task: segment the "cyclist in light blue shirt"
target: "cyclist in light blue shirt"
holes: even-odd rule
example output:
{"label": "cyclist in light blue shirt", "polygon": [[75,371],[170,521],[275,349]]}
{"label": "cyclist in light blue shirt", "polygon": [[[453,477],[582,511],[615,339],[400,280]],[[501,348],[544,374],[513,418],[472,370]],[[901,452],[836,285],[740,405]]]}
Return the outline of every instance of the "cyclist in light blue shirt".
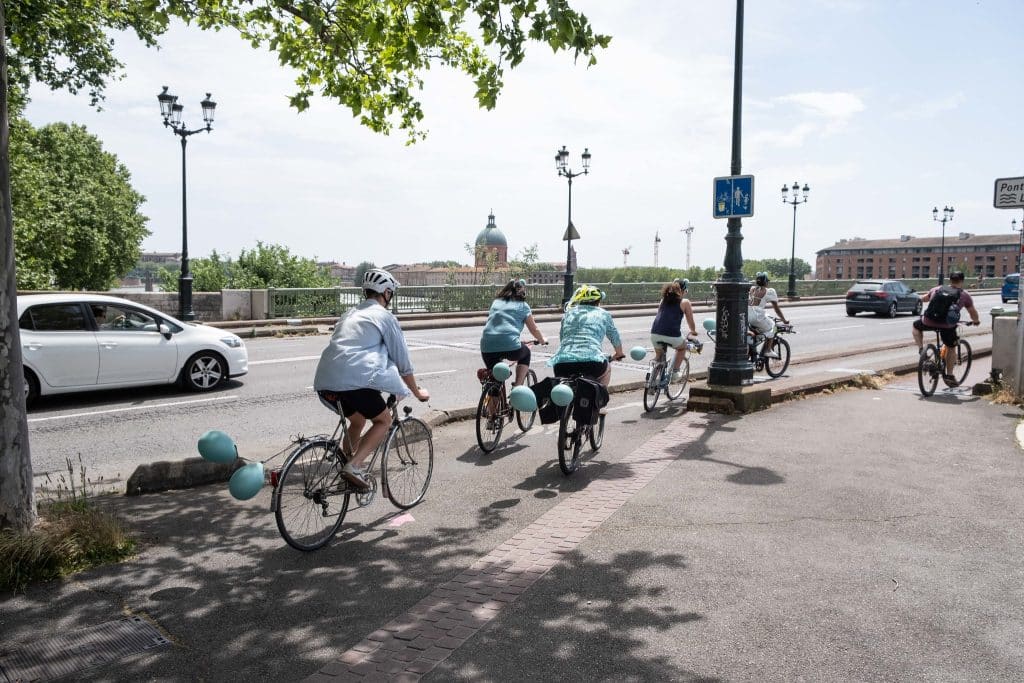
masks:
{"label": "cyclist in light blue shirt", "polygon": [[[412,394],[421,401],[429,401],[429,393],[417,385],[405,340],[397,320],[388,308],[399,284],[389,272],[373,268],[364,274],[363,287],[366,298],[361,304],[347,312],[338,322],[316,368],[314,387],[322,402],[335,412],[340,408],[349,421],[346,443],[352,448],[341,474],[351,485],[365,490],[369,485],[360,466],[384,439],[392,419],[381,392],[394,393],[399,400]],[[372,423],[368,432],[361,434],[368,419]]]}
{"label": "cyclist in light blue shirt", "polygon": [[513,278],[498,293],[490,308],[487,321],[484,327],[480,343],[481,354],[486,368],[490,369],[501,360],[512,360],[517,362],[514,386],[521,385],[527,374],[531,358],[530,347],[520,339],[524,325],[530,332],[538,343],[546,345],[547,341],[539,329],[533,317],[530,307],[526,302],[526,280]]}
{"label": "cyclist in light blue shirt", "polygon": [[624,356],[620,335],[609,312],[597,305],[605,296],[600,290],[590,285],[581,285],[571,298],[561,324],[559,349],[547,363],[553,367],[555,376],[564,377],[575,375],[584,375],[595,379],[606,387],[610,381],[610,366],[601,347],[606,337],[616,350],[612,360],[621,360]]}

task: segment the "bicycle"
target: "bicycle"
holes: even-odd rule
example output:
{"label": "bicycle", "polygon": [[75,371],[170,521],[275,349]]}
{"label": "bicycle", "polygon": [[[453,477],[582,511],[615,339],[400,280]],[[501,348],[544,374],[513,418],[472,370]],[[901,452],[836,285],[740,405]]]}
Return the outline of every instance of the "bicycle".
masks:
{"label": "bicycle", "polygon": [[[678,379],[674,372],[668,372],[668,353],[669,345],[663,342],[658,342],[655,347],[661,349],[661,360],[653,359],[645,379],[643,402],[645,412],[651,412],[655,407],[661,392],[664,391],[669,401],[674,400],[680,397],[688,384],[690,371],[690,362],[688,354],[685,354],[678,371]],[[685,343],[687,352],[701,353],[703,346],[699,341],[688,337]],[[676,350],[676,354],[683,353],[683,350]]]}
{"label": "bicycle", "polygon": [[409,509],[423,500],[431,478],[433,463],[433,447],[431,431],[425,422],[410,415],[412,407],[403,407],[404,417],[399,418],[395,396],[390,396],[387,405],[392,415],[392,422],[386,437],[374,451],[364,469],[371,488],[364,491],[351,486],[340,474],[347,460],[342,448],[340,438],[346,441],[349,422],[338,405],[339,422],[331,436],[323,435],[300,439],[296,448],[289,454],[281,468],[270,472],[272,489],[271,504],[279,532],[289,545],[300,551],[313,551],[323,546],[333,538],[342,524],[353,494],[359,507],[365,507],[374,500],[377,490],[377,478],[371,473],[379,457],[381,462],[381,487],[392,504],[401,509]]}
{"label": "bicycle", "polygon": [[755,333],[752,340],[748,345],[748,358],[755,367],[755,371],[764,370],[771,378],[777,378],[783,375],[788,368],[790,361],[791,350],[788,341],[782,337],[783,334],[796,333],[792,323],[780,323],[777,318],[769,316],[775,324],[775,335],[769,338],[763,333]]}
{"label": "bicycle", "polygon": [[[559,422],[558,447],[559,466],[564,475],[568,476],[579,470],[583,440],[589,440],[592,452],[596,453],[602,447],[606,416],[601,410],[602,406],[594,406],[589,403],[590,399],[580,395],[579,388],[581,380],[588,379],[594,380],[584,375],[573,375],[566,378],[557,378],[560,383],[568,385],[573,390],[573,401],[563,408]],[[589,410],[591,415],[596,409],[598,417],[594,422],[577,419]],[[608,355],[607,360],[611,363],[612,357]]]}
{"label": "bicycle", "polygon": [[[482,368],[477,371],[477,375],[482,384],[481,393],[476,412],[476,436],[478,444],[484,453],[490,453],[496,448],[506,422],[511,423],[514,412],[516,421],[521,431],[525,433],[531,429],[536,418],[536,411],[532,412],[527,419],[520,411],[513,409],[509,403],[504,379],[500,382],[493,376],[493,369]],[[532,387],[537,383],[537,374],[529,368],[523,386]],[[506,361],[514,375],[516,361]],[[527,342],[536,346],[538,342]]]}
{"label": "bicycle", "polygon": [[[947,373],[948,369],[942,352],[944,347],[939,329],[935,329],[936,339],[936,344],[927,344],[920,353],[917,372],[919,387],[923,396],[927,397],[933,395],[936,389],[940,375],[948,388],[955,388],[962,384],[970,370],[972,362],[972,350],[970,344],[964,339],[958,337],[956,349],[956,361],[954,367],[955,372]],[[957,325],[971,325],[975,323],[968,322]],[[949,376],[954,377],[954,381],[950,383]]]}

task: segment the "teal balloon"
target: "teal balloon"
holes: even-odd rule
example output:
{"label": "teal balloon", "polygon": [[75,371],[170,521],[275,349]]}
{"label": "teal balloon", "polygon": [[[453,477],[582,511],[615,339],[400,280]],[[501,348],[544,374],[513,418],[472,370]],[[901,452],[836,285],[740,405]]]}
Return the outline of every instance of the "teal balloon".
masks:
{"label": "teal balloon", "polygon": [[513,408],[521,412],[528,413],[536,411],[538,407],[536,396],[532,390],[525,386],[518,386],[513,388],[509,396],[509,401]]}
{"label": "teal balloon", "polygon": [[565,384],[559,384],[552,388],[550,396],[552,402],[559,406],[568,406],[573,400],[573,391],[571,387]]}
{"label": "teal balloon", "polygon": [[702,323],[705,330],[710,331],[714,330],[716,327],[716,322],[714,318],[705,318]]}
{"label": "teal balloon", "polygon": [[508,364],[500,362],[493,366],[491,372],[495,379],[500,382],[503,382],[511,376],[511,370]]}
{"label": "teal balloon", "polygon": [[209,430],[198,439],[198,451],[203,458],[214,463],[229,464],[237,458],[237,448],[232,438],[224,432],[216,430]]}
{"label": "teal balloon", "polygon": [[264,484],[264,468],[262,462],[250,462],[235,471],[230,478],[228,487],[231,494],[234,498],[244,501],[253,498],[260,490]]}
{"label": "teal balloon", "polygon": [[634,361],[638,361],[642,360],[646,356],[647,352],[645,348],[641,346],[636,346],[631,348],[629,354]]}

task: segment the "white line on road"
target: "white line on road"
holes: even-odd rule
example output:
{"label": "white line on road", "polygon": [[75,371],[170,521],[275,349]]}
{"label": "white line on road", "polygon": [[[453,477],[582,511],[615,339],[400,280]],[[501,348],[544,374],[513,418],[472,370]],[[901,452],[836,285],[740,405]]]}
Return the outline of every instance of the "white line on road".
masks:
{"label": "white line on road", "polygon": [[459,370],[453,369],[448,369],[450,370],[435,371],[420,373],[416,373],[416,377],[425,377],[429,376],[445,374],[454,373]]}
{"label": "white line on road", "polygon": [[831,331],[843,330],[848,329],[852,329],[864,327],[864,325],[850,325],[846,326],[837,327],[829,328],[822,328],[817,330],[818,332]]}
{"label": "white line on road", "polygon": [[254,361],[249,361],[248,365],[251,366],[255,365],[274,364],[290,362],[296,362],[312,360],[318,360],[320,356],[321,355],[305,356],[285,358]]}
{"label": "white line on road", "polygon": [[28,419],[29,423],[72,418],[92,416],[138,410],[146,410],[216,401],[234,400],[238,397],[232,395],[220,397],[214,397],[184,401],[144,405],[90,412]]}
{"label": "white line on road", "polygon": [[641,407],[642,403],[640,402],[632,402],[623,405],[610,408],[606,408],[606,412],[611,412],[629,408]]}

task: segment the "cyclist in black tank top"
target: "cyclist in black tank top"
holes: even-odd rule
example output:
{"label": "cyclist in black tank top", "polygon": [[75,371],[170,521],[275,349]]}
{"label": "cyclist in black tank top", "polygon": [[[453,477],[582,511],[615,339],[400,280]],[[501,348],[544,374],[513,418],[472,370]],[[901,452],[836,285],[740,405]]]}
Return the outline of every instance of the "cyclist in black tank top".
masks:
{"label": "cyclist in black tank top", "polygon": [[697,337],[691,302],[686,298],[688,282],[686,279],[677,279],[662,288],[662,299],[655,319],[651,329],[651,339],[658,362],[663,359],[664,352],[660,344],[664,343],[677,350],[672,367],[673,378],[678,373],[686,352],[686,338],[681,334],[684,319],[689,330],[688,336],[693,338]]}

